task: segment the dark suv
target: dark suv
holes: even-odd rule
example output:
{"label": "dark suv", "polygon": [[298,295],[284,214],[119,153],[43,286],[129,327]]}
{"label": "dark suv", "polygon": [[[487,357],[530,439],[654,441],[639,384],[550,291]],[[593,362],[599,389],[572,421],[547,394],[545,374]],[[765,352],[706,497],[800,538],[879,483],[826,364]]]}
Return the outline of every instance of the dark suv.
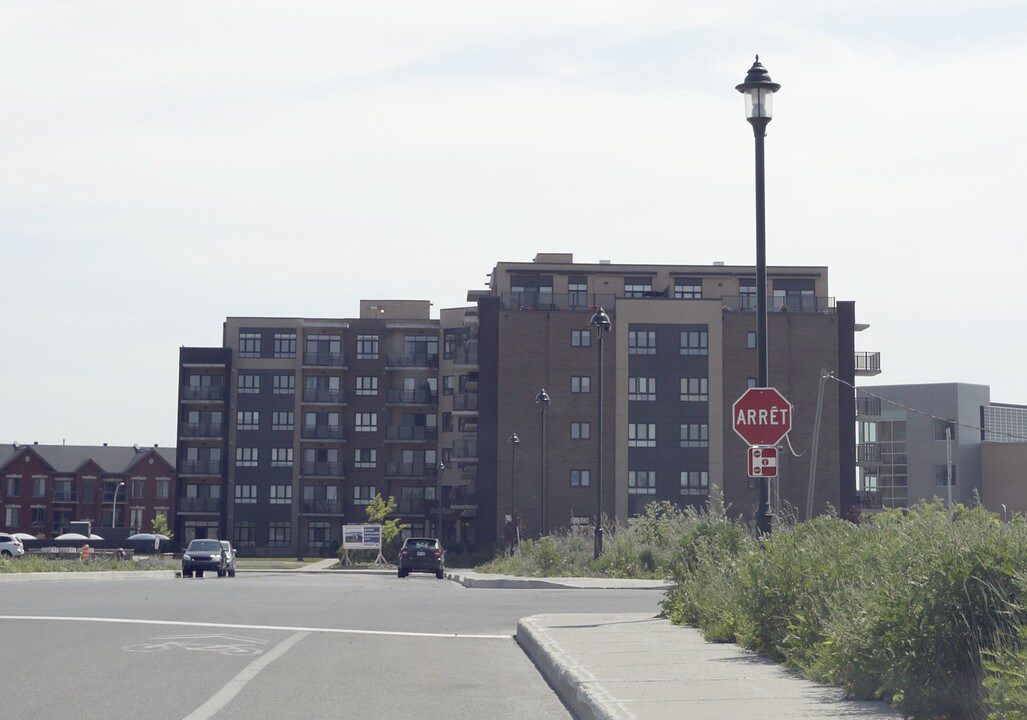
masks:
{"label": "dark suv", "polygon": [[407,576],[411,571],[434,573],[439,580],[444,578],[444,552],[439,541],[434,538],[412,537],[405,540],[399,554],[398,565],[398,577],[402,578]]}
{"label": "dark suv", "polygon": [[195,571],[196,577],[202,577],[205,571],[215,571],[218,577],[224,577],[227,572],[227,562],[226,553],[218,539],[195,539],[190,542],[182,557],[182,578],[191,577]]}

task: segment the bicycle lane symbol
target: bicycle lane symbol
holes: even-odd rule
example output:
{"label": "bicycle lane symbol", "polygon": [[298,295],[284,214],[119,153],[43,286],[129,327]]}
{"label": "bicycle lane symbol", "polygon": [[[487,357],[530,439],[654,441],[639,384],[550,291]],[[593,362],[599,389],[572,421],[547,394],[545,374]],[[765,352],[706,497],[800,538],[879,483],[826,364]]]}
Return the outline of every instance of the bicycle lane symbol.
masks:
{"label": "bicycle lane symbol", "polygon": [[123,646],[124,651],[138,653],[156,653],[174,649],[209,652],[227,656],[254,656],[262,653],[267,641],[262,639],[220,634],[206,634],[202,635],[181,635],[153,638],[149,642]]}

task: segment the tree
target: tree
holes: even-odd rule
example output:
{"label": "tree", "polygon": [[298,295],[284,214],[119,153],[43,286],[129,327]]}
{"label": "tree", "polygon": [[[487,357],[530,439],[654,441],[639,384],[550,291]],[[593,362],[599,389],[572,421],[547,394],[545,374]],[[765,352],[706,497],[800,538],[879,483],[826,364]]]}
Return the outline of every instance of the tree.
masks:
{"label": "tree", "polygon": [[168,525],[166,516],[158,514],[152,521],[152,530],[154,534],[164,535],[169,538],[173,537]]}
{"label": "tree", "polygon": [[397,507],[397,500],[391,495],[387,501],[382,498],[381,494],[377,494],[366,507],[366,515],[370,523],[381,525],[381,536],[383,549],[390,544],[392,540],[398,536],[404,526],[398,518],[387,519],[389,515],[393,514]]}

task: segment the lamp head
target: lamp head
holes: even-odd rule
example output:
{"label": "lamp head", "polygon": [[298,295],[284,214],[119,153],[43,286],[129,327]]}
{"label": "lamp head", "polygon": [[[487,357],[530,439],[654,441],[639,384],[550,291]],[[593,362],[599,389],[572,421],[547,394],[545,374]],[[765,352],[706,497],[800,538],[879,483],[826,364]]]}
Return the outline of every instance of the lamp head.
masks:
{"label": "lamp head", "polygon": [[609,332],[613,326],[608,315],[601,306],[594,314],[591,319],[590,324],[595,327],[600,332],[604,331]]}
{"label": "lamp head", "polygon": [[772,117],[772,96],[780,89],[781,85],[772,81],[766,69],[760,62],[757,54],[755,61],[749,70],[744,82],[736,86],[737,90],[745,96],[746,119],[752,122],[768,122]]}
{"label": "lamp head", "polygon": [[544,410],[550,403],[550,397],[543,387],[536,396],[535,400]]}

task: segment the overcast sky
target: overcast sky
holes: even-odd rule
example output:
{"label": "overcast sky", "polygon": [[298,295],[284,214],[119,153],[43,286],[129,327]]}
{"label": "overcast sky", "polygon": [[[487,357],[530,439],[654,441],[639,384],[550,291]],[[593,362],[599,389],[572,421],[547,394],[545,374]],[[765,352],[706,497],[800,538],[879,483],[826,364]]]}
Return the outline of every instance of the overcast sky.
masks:
{"label": "overcast sky", "polygon": [[429,298],[439,308],[460,306],[498,261],[530,261],[537,252],[572,252],[577,261],[658,264],[754,264],[753,137],[737,90],[756,54],[781,86],[766,140],[768,264],[829,266],[832,296],[856,302],[857,320],[872,327],[857,336],[857,350],[881,351],[883,371],[871,383],[960,382],[991,385],[993,401],[1027,404],[1024,275],[1027,193],[1027,5],[1021,0],[777,0],[582,0],[322,2],[188,2],[0,0],[0,240],[4,252],[0,304],[5,337],[0,355],[0,442],[174,445],[179,346],[219,346],[225,316],[354,317],[361,299]]}

